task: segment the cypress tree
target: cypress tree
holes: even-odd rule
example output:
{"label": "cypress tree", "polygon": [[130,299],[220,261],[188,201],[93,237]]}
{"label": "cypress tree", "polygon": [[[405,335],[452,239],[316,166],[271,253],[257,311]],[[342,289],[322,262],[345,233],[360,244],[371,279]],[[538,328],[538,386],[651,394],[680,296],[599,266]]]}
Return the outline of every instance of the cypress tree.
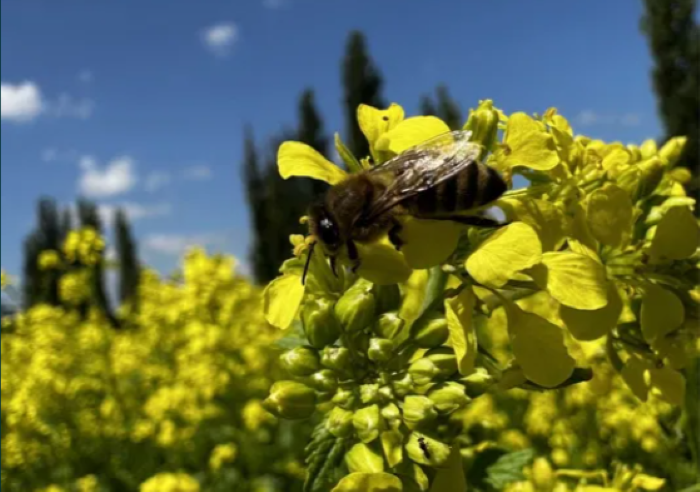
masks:
{"label": "cypress tree", "polygon": [[449,91],[445,85],[439,85],[436,89],[436,96],[435,101],[429,96],[424,95],[421,99],[421,114],[426,115],[435,116],[443,120],[451,130],[458,130],[463,126],[464,122],[462,118],[462,111],[458,103],[450,96]]}
{"label": "cypress tree", "polygon": [[140,272],[137,249],[126,214],[122,209],[118,209],[115,215],[115,234],[118,260],[120,277],[119,292],[119,299],[120,303],[124,304],[128,302],[137,300],[137,294]]}
{"label": "cypress tree", "polygon": [[360,104],[366,104],[378,107],[386,107],[381,95],[383,83],[380,73],[369,55],[364,35],[358,31],[352,31],[349,36],[346,47],[346,51],[342,66],[342,74],[347,136],[346,141],[349,148],[359,159],[369,155],[369,146],[357,122],[357,109]]}
{"label": "cypress tree", "polygon": [[[299,100],[297,140],[310,146],[323,155],[328,158],[328,139],[324,133],[324,127],[322,119],[316,108],[315,103],[314,91],[311,89],[307,89],[302,92]],[[319,180],[310,180],[311,193],[314,197],[318,196],[324,192],[328,187],[327,183]]]}
{"label": "cypress tree", "polygon": [[646,34],[653,59],[652,81],[657,97],[658,110],[665,129],[664,140],[674,136],[685,136],[689,139],[678,164],[688,168],[695,174],[694,187],[697,187],[697,174],[700,160],[700,28],[693,17],[696,6],[696,0],[644,0],[645,10],[641,23],[642,31]]}

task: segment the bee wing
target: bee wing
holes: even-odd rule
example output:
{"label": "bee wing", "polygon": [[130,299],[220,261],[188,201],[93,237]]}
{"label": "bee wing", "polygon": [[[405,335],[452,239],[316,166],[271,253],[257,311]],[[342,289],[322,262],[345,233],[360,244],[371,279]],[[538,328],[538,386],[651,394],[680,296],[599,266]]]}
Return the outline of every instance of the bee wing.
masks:
{"label": "bee wing", "polygon": [[407,199],[436,186],[440,183],[454,176],[476,161],[482,148],[477,144],[470,141],[471,131],[453,131],[432,138],[402,153],[367,172],[371,174],[386,174],[385,178],[389,184],[386,190],[374,202],[364,220],[369,222]]}

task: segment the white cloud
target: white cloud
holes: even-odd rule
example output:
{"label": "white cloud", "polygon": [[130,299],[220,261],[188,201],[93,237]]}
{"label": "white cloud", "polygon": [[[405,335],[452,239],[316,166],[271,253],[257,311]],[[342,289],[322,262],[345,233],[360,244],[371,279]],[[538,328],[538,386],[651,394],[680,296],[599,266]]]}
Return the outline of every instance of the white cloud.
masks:
{"label": "white cloud", "polygon": [[184,179],[189,180],[207,180],[212,177],[212,173],[211,168],[206,165],[200,164],[187,168],[183,173]]}
{"label": "white cloud", "polygon": [[61,94],[56,102],[48,104],[48,113],[55,117],[74,117],[80,119],[87,119],[92,115],[94,108],[94,102],[91,100],[86,98],[78,99],[66,94]]}
{"label": "white cloud", "polygon": [[229,22],[214,25],[204,30],[202,35],[204,43],[213,53],[220,56],[224,56],[228,54],[238,38],[238,27],[233,23]]}
{"label": "white cloud", "polygon": [[6,83],[1,83],[0,90],[0,113],[1,119],[16,122],[27,122],[36,118],[44,110],[44,104],[40,90],[37,83],[26,81],[18,84]]}
{"label": "white cloud", "polygon": [[158,171],[154,171],[147,176],[144,181],[144,187],[146,191],[150,192],[154,192],[162,188],[168,184],[171,179],[169,174],[165,172]]}
{"label": "white cloud", "polygon": [[225,241],[225,236],[220,233],[210,233],[208,234],[195,234],[191,235],[171,234],[152,234],[145,237],[144,242],[145,247],[150,250],[157,253],[167,255],[181,255],[189,248],[196,245],[207,246],[221,246]]}
{"label": "white cloud", "polygon": [[86,84],[87,84],[91,83],[94,79],[94,75],[92,71],[87,69],[84,69],[79,72],[77,76],[79,82]]}
{"label": "white cloud", "polygon": [[78,187],[80,192],[89,197],[105,197],[117,195],[127,192],[135,186],[138,180],[134,170],[134,162],[132,158],[128,156],[123,156],[115,158],[109,162],[101,169],[93,156],[83,156],[80,160],[80,166],[83,173],[80,177]]}
{"label": "white cloud", "polygon": [[116,204],[100,204],[98,207],[98,212],[103,223],[108,226],[113,224],[117,209],[121,208],[125,213],[128,219],[132,222],[143,219],[159,217],[169,215],[173,209],[169,203],[162,203],[150,205],[146,205],[133,202],[125,202]]}
{"label": "white cloud", "polygon": [[638,126],[641,122],[641,116],[637,113],[611,114],[599,113],[593,110],[582,110],[575,118],[576,123],[582,126],[603,125]]}

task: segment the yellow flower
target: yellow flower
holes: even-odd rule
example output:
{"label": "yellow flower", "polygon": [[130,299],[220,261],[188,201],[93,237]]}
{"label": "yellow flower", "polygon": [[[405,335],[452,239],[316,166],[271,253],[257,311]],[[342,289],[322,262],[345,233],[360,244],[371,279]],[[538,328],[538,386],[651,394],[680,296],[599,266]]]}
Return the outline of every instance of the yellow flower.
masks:
{"label": "yellow flower", "polygon": [[210,456],[209,465],[212,470],[217,471],[221,469],[225,464],[234,462],[238,453],[238,449],[236,445],[232,443],[227,444],[222,444],[215,447]]}
{"label": "yellow flower", "polygon": [[45,250],[40,253],[38,260],[38,265],[41,270],[47,270],[54,269],[60,266],[61,261],[58,252],[54,250]]}

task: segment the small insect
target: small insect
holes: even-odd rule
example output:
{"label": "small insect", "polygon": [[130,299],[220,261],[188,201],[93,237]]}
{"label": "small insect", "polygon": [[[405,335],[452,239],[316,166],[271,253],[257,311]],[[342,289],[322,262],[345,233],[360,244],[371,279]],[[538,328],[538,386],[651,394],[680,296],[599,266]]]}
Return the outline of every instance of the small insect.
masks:
{"label": "small insect", "polygon": [[420,448],[427,459],[430,459],[431,457],[427,442],[426,442],[424,437],[419,437],[418,439],[418,443]]}
{"label": "small insect", "polygon": [[[345,246],[354,271],[361,265],[355,242],[371,243],[386,233],[397,250],[402,246],[400,217],[408,215],[418,218],[438,220],[449,220],[477,226],[497,226],[496,222],[486,218],[460,214],[485,205],[499,198],[507,189],[506,183],[496,171],[478,161],[481,147],[470,140],[471,131],[453,131],[435,137],[402,153],[380,165],[352,175],[330,188],[322,198],[311,206],[308,214],[310,232],[321,244],[330,259],[333,273],[337,254]],[[304,281],[315,243],[311,244],[302,281]]]}

